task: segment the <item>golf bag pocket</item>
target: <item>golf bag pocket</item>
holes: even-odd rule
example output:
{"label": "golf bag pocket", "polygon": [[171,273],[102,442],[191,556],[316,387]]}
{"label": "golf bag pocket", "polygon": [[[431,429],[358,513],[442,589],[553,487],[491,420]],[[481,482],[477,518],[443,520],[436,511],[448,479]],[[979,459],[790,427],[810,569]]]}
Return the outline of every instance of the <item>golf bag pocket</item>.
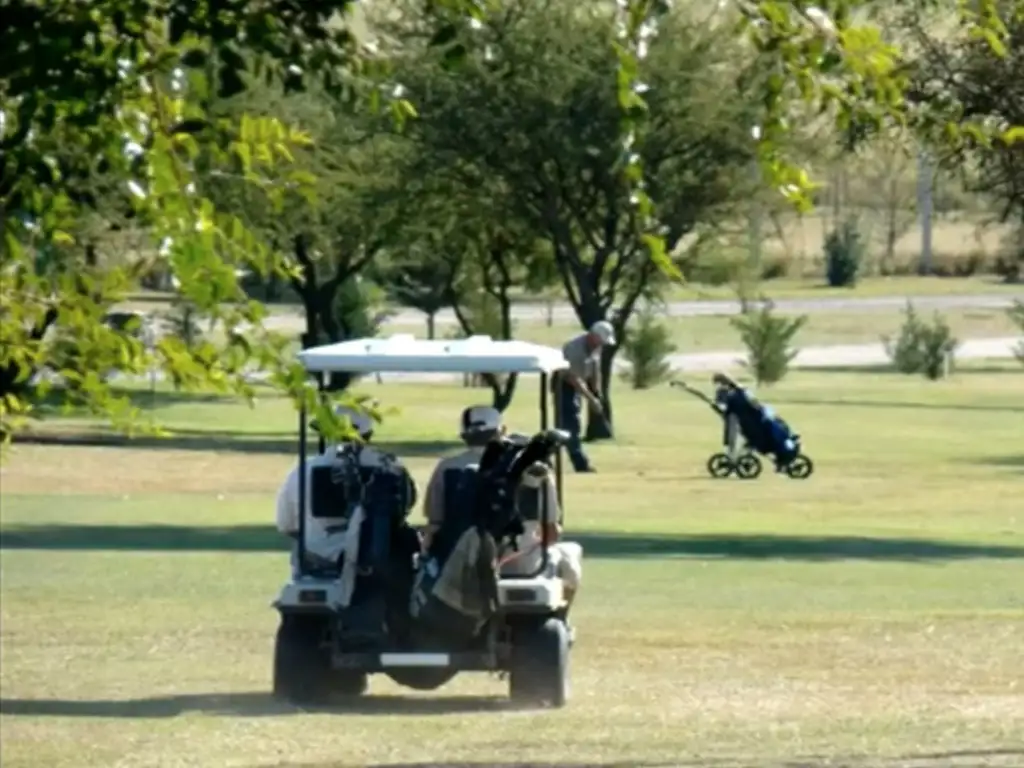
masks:
{"label": "golf bag pocket", "polygon": [[437,557],[428,557],[422,562],[413,587],[410,603],[410,614],[413,620],[434,632],[457,641],[474,637],[497,609],[497,579],[496,546],[490,537],[472,528],[465,531],[447,558],[442,563]]}

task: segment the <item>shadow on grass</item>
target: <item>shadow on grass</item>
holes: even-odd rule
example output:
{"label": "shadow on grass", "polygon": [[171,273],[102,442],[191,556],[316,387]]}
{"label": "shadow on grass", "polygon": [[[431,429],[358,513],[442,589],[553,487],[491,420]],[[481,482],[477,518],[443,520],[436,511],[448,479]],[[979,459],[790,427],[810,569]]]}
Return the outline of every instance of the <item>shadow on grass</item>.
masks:
{"label": "shadow on grass", "polygon": [[[653,534],[645,535],[571,531],[567,537],[582,544],[587,558],[667,558],[824,561],[853,560],[912,561],[973,559],[1024,559],[1024,547],[977,544],[920,539],[903,539],[843,536],[806,537],[765,534],[701,534],[687,535]],[[162,525],[26,525],[6,527],[0,536],[0,550],[105,551],[277,552],[287,550],[287,542],[272,526],[256,525],[209,527]]]}
{"label": "shadow on grass", "polygon": [[[905,377],[909,375],[898,372],[891,364],[883,364],[879,363],[868,365],[838,365],[818,366],[802,369],[809,373],[816,373],[889,375],[895,377]],[[1021,369],[1019,365],[1015,366],[1009,363],[1005,365],[979,363],[975,364],[968,363],[956,369],[954,376],[969,376],[973,374],[1015,374],[1020,375]]]}
{"label": "shadow on grass", "polygon": [[977,559],[1024,559],[1024,546],[993,545],[923,539],[865,537],[857,536],[785,536],[769,534],[704,534],[682,535],[658,534],[641,535],[604,532],[568,533],[567,538],[582,543],[585,558],[670,558],[821,561],[860,560],[891,561],[923,561]]}
{"label": "shadow on grass", "polygon": [[166,525],[56,525],[31,525],[6,527],[0,534],[0,550],[105,551],[183,551],[206,552],[269,552],[286,551],[290,543],[271,525],[248,525],[213,527]]}
{"label": "shadow on grass", "polygon": [[[114,396],[127,398],[132,406],[143,411],[160,409],[176,405],[239,404],[243,402],[240,398],[228,394],[207,392],[189,392],[170,389],[160,389],[153,391],[146,389],[114,387],[110,388]],[[52,417],[67,417],[64,408],[65,400],[61,388],[53,388],[34,408],[42,418]],[[82,411],[77,413],[84,417],[89,415]],[[72,416],[76,415],[76,411],[72,411]]]}
{"label": "shadow on grass", "polygon": [[[189,429],[174,429],[166,436],[144,435],[128,436],[106,432],[38,432],[16,436],[15,442],[22,444],[98,447],[115,447],[144,450],[167,450],[213,452],[232,452],[254,454],[279,454],[298,455],[298,438],[294,435],[276,432],[212,431]],[[452,440],[418,440],[374,443],[377,447],[403,458],[437,457],[464,448],[463,443]],[[317,444],[315,438],[310,437],[310,453],[315,453]]]}
{"label": "shadow on grass", "polygon": [[944,404],[903,401],[885,401],[845,399],[825,400],[780,396],[772,401],[781,404],[834,408],[841,407],[890,409],[907,410],[964,411],[983,412],[1003,412],[1024,415],[1024,399],[1020,406],[1000,405],[977,403]]}
{"label": "shadow on grass", "polygon": [[[675,768],[826,768],[840,766],[848,768],[905,768],[910,765],[920,768],[948,768],[953,760],[958,765],[978,766],[988,764],[990,760],[1024,757],[1024,751],[1014,748],[996,749],[962,750],[921,754],[910,754],[897,757],[874,757],[870,756],[844,757],[813,755],[778,759],[750,758],[706,757],[668,762],[653,762],[633,760],[618,762],[556,762],[436,761],[431,761],[370,764],[370,768],[667,768],[671,766]],[[294,762],[282,762],[272,768],[345,768],[354,764],[340,761],[314,763]],[[980,761],[965,764],[963,760]]]}
{"label": "shadow on grass", "polygon": [[6,699],[0,700],[0,713],[9,716],[153,719],[170,718],[189,713],[200,712],[210,715],[248,717],[297,715],[309,712],[366,715],[432,715],[508,711],[512,708],[507,698],[472,696],[441,696],[435,697],[369,696],[316,708],[302,708],[276,701],[268,692],[239,692],[216,694],[192,694],[116,700]]}
{"label": "shadow on grass", "polygon": [[1024,454],[998,457],[986,457],[971,459],[970,464],[1014,470],[1024,473]]}

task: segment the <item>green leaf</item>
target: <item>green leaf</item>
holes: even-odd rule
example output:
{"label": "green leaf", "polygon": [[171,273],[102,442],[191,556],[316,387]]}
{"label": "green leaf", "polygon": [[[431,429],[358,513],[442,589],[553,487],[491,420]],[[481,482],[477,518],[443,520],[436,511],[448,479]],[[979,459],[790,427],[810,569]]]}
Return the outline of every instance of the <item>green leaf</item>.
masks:
{"label": "green leaf", "polygon": [[182,65],[191,68],[199,69],[205,67],[208,60],[208,55],[206,51],[200,48],[193,48],[188,50],[182,55],[181,60]]}
{"label": "green leaf", "polygon": [[234,67],[223,63],[219,69],[219,77],[218,96],[223,99],[228,99],[238,95],[245,91],[245,84],[239,73],[239,70]]}
{"label": "green leaf", "polygon": [[429,46],[434,47],[441,47],[446,46],[455,41],[458,35],[458,30],[454,24],[447,24],[436,31],[429,42]]}
{"label": "green leaf", "polygon": [[1000,138],[1006,145],[1013,145],[1019,142],[1024,142],[1024,127],[1020,126],[1014,126],[1003,133]]}

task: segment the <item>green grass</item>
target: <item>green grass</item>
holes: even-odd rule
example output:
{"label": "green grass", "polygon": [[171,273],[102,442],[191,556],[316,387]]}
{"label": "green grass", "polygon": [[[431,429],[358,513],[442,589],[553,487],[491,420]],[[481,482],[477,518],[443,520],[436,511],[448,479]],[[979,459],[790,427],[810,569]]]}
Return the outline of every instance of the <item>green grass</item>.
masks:
{"label": "green grass", "polygon": [[[832,288],[826,285],[821,277],[787,277],[762,282],[760,290],[773,299],[805,299],[901,296],[925,296],[998,294],[1017,295],[1022,293],[1021,285],[1008,284],[993,276],[950,278],[907,276],[903,277],[874,277],[862,279],[855,288]],[[691,283],[678,286],[671,291],[669,299],[680,301],[717,299],[736,300],[735,289],[730,284],[714,285]],[[172,295],[165,292],[144,291],[130,295],[120,308],[141,311],[167,312]],[[302,310],[297,303],[268,305],[269,312],[280,314],[293,314]],[[524,295],[516,299],[525,303],[544,302],[543,297]],[[561,292],[554,295],[557,301],[564,301]]]}
{"label": "green grass", "polygon": [[[883,337],[897,335],[905,319],[903,309],[870,311],[809,313],[805,324],[798,333],[795,342],[796,347],[805,346],[878,343]],[[672,340],[680,354],[708,351],[734,350],[742,347],[738,331],[731,325],[730,316],[714,315],[685,317],[666,317],[662,320],[671,334]],[[976,308],[944,310],[940,314],[948,323],[955,337],[961,339],[1012,336],[1020,332],[1003,309]],[[581,332],[581,324],[559,320],[549,325],[542,321],[516,320],[514,326],[515,338],[551,345],[561,346],[571,335]],[[407,325],[387,324],[380,334],[418,332]],[[441,335],[455,326],[439,326]],[[933,314],[921,310],[923,317],[930,319]],[[784,317],[792,313],[778,312]]]}
{"label": "green grass", "polygon": [[[360,710],[308,713],[274,705],[267,698],[274,615],[269,604],[287,569],[283,547],[272,530],[273,494],[291,464],[293,414],[282,401],[266,397],[255,409],[214,399],[202,402],[158,392],[154,413],[176,433],[163,443],[118,447],[21,444],[2,471],[1,719],[4,767],[126,766],[389,765],[471,761],[483,765],[542,760],[563,764],[648,763],[763,766],[888,765],[941,766],[966,764],[950,754],[967,751],[969,765],[1020,765],[1024,724],[1024,509],[1024,372],[1008,363],[969,368],[951,381],[935,384],[888,374],[795,373],[767,397],[800,430],[819,469],[807,482],[767,475],[755,482],[710,480],[703,461],[717,446],[720,426],[703,405],[666,389],[640,393],[618,390],[618,440],[591,448],[599,475],[567,476],[568,528],[586,546],[585,581],[575,613],[580,637],[573,658],[573,701],[561,712],[503,711],[504,683],[480,674],[465,674],[435,695],[415,694],[374,678],[371,699]],[[460,408],[486,395],[454,386],[390,385],[367,388],[401,411],[382,427],[380,439],[400,447],[421,484],[455,428]],[[533,425],[532,388],[525,386],[507,418],[516,429]],[[66,419],[47,428],[65,432],[81,425]]]}

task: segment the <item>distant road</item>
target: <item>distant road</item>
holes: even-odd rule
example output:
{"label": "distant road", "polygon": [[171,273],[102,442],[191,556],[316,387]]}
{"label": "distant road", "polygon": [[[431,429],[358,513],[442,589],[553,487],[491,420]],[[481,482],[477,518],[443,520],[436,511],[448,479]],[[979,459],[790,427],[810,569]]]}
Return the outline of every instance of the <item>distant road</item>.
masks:
{"label": "distant road", "polygon": [[[1024,299],[1024,287],[1018,295],[1002,294],[915,296],[855,297],[848,298],[836,297],[778,300],[773,304],[780,313],[805,314],[839,312],[870,312],[899,310],[906,306],[907,300],[912,301],[916,308],[927,311],[955,309],[998,309],[1010,307],[1015,299]],[[666,307],[667,315],[675,317],[683,317],[739,314],[739,303],[735,300],[688,300],[669,302]],[[530,303],[513,304],[512,315],[513,320],[544,322],[548,315],[546,305]],[[280,331],[301,330],[304,326],[304,318],[297,312],[293,314],[274,314],[265,321],[266,327]],[[424,326],[426,316],[417,310],[404,309],[389,318],[389,325]],[[569,303],[559,302],[554,305],[551,313],[554,321],[560,323],[576,322],[575,314]],[[444,310],[435,317],[438,324],[454,324],[456,320],[451,310]]]}
{"label": "distant road", "polygon": [[[792,364],[794,368],[865,367],[888,365],[890,361],[881,342],[865,344],[816,346],[801,347]],[[739,350],[725,350],[709,352],[673,355],[667,359],[673,370],[683,373],[696,373],[735,368],[740,365],[745,353]],[[956,360],[998,359],[1012,359],[1016,346],[1024,344],[1024,337],[1002,337],[963,340],[956,350]],[[379,375],[382,382],[450,382],[458,379],[461,375],[444,373],[411,373],[387,373]],[[263,372],[253,372],[250,380],[259,381],[266,377]],[[616,359],[616,367],[621,368],[624,364],[621,357]],[[143,381],[145,377],[130,377]],[[157,374],[157,378],[163,378],[162,374]],[[115,380],[123,377],[115,376]]]}
{"label": "distant road", "polygon": [[[797,368],[864,367],[889,364],[890,360],[882,343],[799,347],[798,352],[791,365]],[[999,359],[1013,358],[1016,345],[1024,343],[1024,337],[1002,337],[996,338],[969,339],[962,341],[955,353],[956,360]],[[738,351],[714,352],[687,354],[670,356],[669,361],[673,368],[682,371],[704,371],[734,367],[743,359],[745,353]]]}

